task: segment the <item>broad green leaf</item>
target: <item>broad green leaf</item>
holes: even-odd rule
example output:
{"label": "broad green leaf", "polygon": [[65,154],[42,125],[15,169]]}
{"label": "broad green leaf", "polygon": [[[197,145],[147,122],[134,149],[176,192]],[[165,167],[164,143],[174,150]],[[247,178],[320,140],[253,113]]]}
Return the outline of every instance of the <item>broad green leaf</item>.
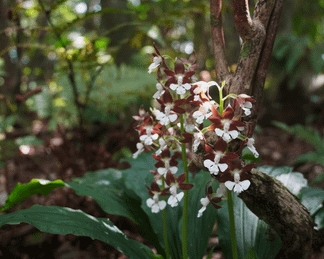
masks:
{"label": "broad green leaf", "polygon": [[[135,222],[138,226],[142,236],[154,244],[159,253],[163,255],[163,250],[160,245],[157,236],[153,230],[146,212],[141,208],[142,204],[142,200],[141,199],[132,188],[127,188],[125,181],[128,175],[127,171],[121,171],[113,169],[107,169],[88,173],[84,176],[80,178],[75,178],[70,182],[66,182],[66,185],[74,190],[79,195],[92,197],[101,207],[106,213],[117,215],[124,216]],[[145,191],[146,189],[144,183],[139,184]]]}
{"label": "broad green leaf", "polygon": [[18,183],[15,187],[14,189],[9,195],[4,206],[0,209],[0,211],[3,211],[8,209],[27,198],[32,196],[36,194],[48,195],[53,189],[62,187],[66,186],[62,180],[58,180],[52,181],[41,179],[32,179],[29,183],[25,184],[22,184]]}
{"label": "broad green leaf", "polygon": [[[209,172],[204,171],[200,171],[191,182],[195,185],[189,192],[188,234],[188,253],[190,258],[202,258],[206,252],[208,244],[209,239],[216,221],[216,209],[211,205],[204,211],[202,217],[198,218],[197,216],[199,210],[202,206],[199,199],[206,197],[205,192],[205,187],[208,181],[212,180]],[[213,188],[215,193],[219,186],[218,181]]]}
{"label": "broad green leaf", "polygon": [[292,172],[292,168],[287,166],[283,167],[281,167],[263,166],[256,169],[271,176],[277,179],[283,183],[294,195],[298,195],[300,192],[302,188],[307,186],[307,181],[303,176],[301,173],[296,172]]}
{"label": "broad green leaf", "polygon": [[316,163],[324,165],[324,154],[322,150],[322,153],[316,152],[310,152],[300,156],[294,160],[294,163],[297,164],[303,163],[307,163],[311,162],[312,163]]}
{"label": "broad green leaf", "polygon": [[149,251],[151,250],[144,245],[126,237],[121,230],[118,229],[109,219],[103,218],[96,218],[79,210],[74,210],[69,208],[54,206],[45,206],[35,205],[30,208],[25,210],[21,210],[8,214],[0,216],[0,227],[6,224],[19,224],[23,222],[33,225],[41,231],[56,234],[63,234],[61,235],[71,234],[81,236],[88,236],[93,239],[97,239],[111,245],[131,259],[139,259],[150,258],[144,250]]}
{"label": "broad green leaf", "polygon": [[314,217],[314,220],[317,225],[314,227],[318,230],[324,228],[324,208],[322,208],[318,210]]}
{"label": "broad green leaf", "polygon": [[[259,220],[257,216],[248,209],[241,199],[236,196],[238,195],[233,195],[235,224],[238,253],[238,258],[245,258],[253,246],[258,259],[268,259],[275,258],[281,247],[281,241],[277,234],[271,230],[269,226],[261,220]],[[232,257],[232,253],[230,233],[230,226],[228,214],[228,208],[227,201],[222,201],[223,208],[217,210],[218,234],[221,247],[226,258],[231,259]],[[274,239],[269,238],[269,234],[274,235]]]}
{"label": "broad green leaf", "polygon": [[248,252],[245,258],[246,259],[257,259],[257,258],[254,247],[251,247]]}
{"label": "broad green leaf", "polygon": [[300,195],[299,196],[301,200],[301,201],[306,207],[308,209],[312,216],[316,213],[323,207],[322,203],[324,199],[324,190],[318,188],[308,187],[304,187],[301,191]]}
{"label": "broad green leaf", "polygon": [[[129,169],[123,171],[127,177],[126,182],[127,187],[135,191],[142,199],[142,208],[147,214],[150,219],[153,228],[159,239],[160,244],[164,244],[163,235],[162,216],[162,212],[156,213],[152,213],[150,208],[146,204],[146,200],[150,197],[146,188],[144,184],[150,186],[153,179],[153,175],[149,172],[156,169],[154,165],[157,161],[153,159],[151,153],[145,153],[140,155],[137,159],[130,158],[125,160],[131,163],[132,167]],[[181,222],[180,222],[182,215],[182,202],[176,208],[171,208],[168,204],[166,208],[167,218],[167,224],[169,245],[170,255],[173,258],[182,258],[181,230]],[[182,165],[179,164],[178,174],[183,171]]]}

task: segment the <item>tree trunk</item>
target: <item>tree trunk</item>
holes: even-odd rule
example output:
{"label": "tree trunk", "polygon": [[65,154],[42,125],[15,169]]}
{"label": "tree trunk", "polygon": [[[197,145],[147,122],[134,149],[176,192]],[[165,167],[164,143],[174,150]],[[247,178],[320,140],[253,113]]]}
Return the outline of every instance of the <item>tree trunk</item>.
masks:
{"label": "tree trunk", "polygon": [[[253,17],[251,17],[249,11],[248,0],[233,0],[234,23],[242,41],[241,51],[237,64],[236,72],[232,73],[228,70],[227,62],[225,56],[225,45],[223,34],[221,11],[222,5],[222,0],[211,0],[210,4],[211,8],[211,18],[212,34],[216,73],[219,83],[225,80],[227,84],[225,89],[226,93],[243,94],[251,95],[256,101],[253,107],[251,116],[247,117],[244,122],[248,125],[246,135],[251,138],[256,124],[261,104],[265,80],[270,60],[281,11],[284,0],[259,0],[255,7]],[[306,208],[301,203],[298,198],[291,193],[286,187],[277,180],[263,173],[257,171],[253,168],[252,173],[251,186],[239,196],[251,210],[261,219],[270,225],[278,234],[282,241],[282,248],[276,258],[310,258],[312,254],[312,245],[321,241],[318,233],[314,229],[314,222]]]}

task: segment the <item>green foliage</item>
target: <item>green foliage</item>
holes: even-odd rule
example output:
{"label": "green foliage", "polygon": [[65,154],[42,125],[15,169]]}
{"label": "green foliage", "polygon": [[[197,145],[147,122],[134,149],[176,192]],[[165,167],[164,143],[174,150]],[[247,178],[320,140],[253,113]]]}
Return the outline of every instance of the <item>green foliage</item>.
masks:
{"label": "green foliage", "polygon": [[320,133],[312,128],[304,126],[297,124],[298,125],[289,126],[284,123],[278,122],[273,122],[274,125],[288,132],[297,136],[302,139],[302,140],[311,144],[316,150],[316,151],[308,153],[304,155],[302,155],[294,160],[294,163],[304,163],[309,162],[318,163],[324,165],[324,139],[320,134]]}
{"label": "green foliage", "polygon": [[322,204],[324,199],[324,190],[318,188],[308,187],[304,187],[301,191],[299,195],[299,197],[301,200],[301,201],[307,208],[311,214],[311,215],[315,215],[323,206]]}
{"label": "green foliage", "polygon": [[[110,65],[103,68],[96,78],[95,82],[91,82],[91,73],[98,73],[95,71],[87,71],[84,67],[75,71],[75,77],[81,101],[85,102],[90,86],[91,90],[88,101],[85,105],[84,118],[89,125],[96,121],[114,123],[121,117],[130,118],[129,114],[137,113],[137,109],[129,111],[134,107],[138,107],[146,102],[148,107],[152,94],[155,92],[155,76],[147,74],[147,70],[135,68],[123,65],[119,69],[114,65]],[[36,95],[29,100],[30,109],[36,111],[41,118],[47,117],[51,118],[50,124],[53,129],[58,123],[70,127],[76,124],[76,119],[78,115],[74,100],[74,96],[66,70],[57,74],[55,82],[51,83],[49,88],[44,88],[42,92]]]}
{"label": "green foliage", "polygon": [[[161,258],[164,254],[162,232],[162,213],[155,214],[146,206],[145,201],[149,196],[144,184],[149,184],[153,176],[148,173],[148,168],[154,168],[155,161],[150,154],[142,154],[137,160],[127,159],[134,165],[131,169],[123,170],[107,169],[88,173],[83,177],[74,179],[70,182],[40,180],[35,179],[26,185],[18,184],[14,190],[9,196],[2,210],[7,209],[26,198],[38,193],[46,195],[53,189],[64,186],[72,188],[78,195],[91,196],[101,207],[106,213],[128,217],[137,224],[142,235],[154,245],[160,255],[153,255],[149,248],[145,246],[127,238],[122,232],[107,219],[96,218],[81,211],[51,206],[45,207],[36,205],[26,210],[21,210],[5,215],[0,215],[0,226],[7,224],[18,224],[23,221],[33,225],[42,231],[51,233],[64,234],[84,235],[101,240],[113,246],[130,258]],[[222,201],[223,208],[216,210],[210,205],[201,218],[197,218],[197,213],[201,206],[199,200],[205,196],[205,184],[210,178],[209,173],[199,172],[195,178],[190,180],[195,186],[189,193],[189,201],[190,207],[189,214],[188,245],[190,258],[202,258],[206,251],[209,237],[215,222],[215,218],[217,213],[218,231],[221,246],[227,258],[231,258],[231,244],[230,239],[227,206],[226,201]],[[280,238],[267,225],[253,214],[239,198],[234,197],[234,208],[238,245],[239,258],[274,258],[281,246]],[[307,187],[307,182],[300,173],[293,173],[290,167],[275,168],[271,167],[260,167],[259,170],[272,176],[283,182],[291,192],[299,196],[304,205],[311,211],[321,228],[323,224],[323,216],[321,204],[324,198],[323,190]],[[182,223],[182,205],[172,208],[168,206],[166,210],[170,254],[172,258],[182,258],[180,230]],[[179,171],[183,170],[180,164]]]}
{"label": "green foliage", "polygon": [[[302,36],[298,37],[293,34],[285,34],[281,35],[278,35],[274,45],[273,52],[273,57],[276,62],[272,62],[272,69],[276,71],[276,80],[278,85],[287,77],[289,78],[288,85],[290,89],[293,89],[298,81],[302,78],[303,74],[299,73],[308,69],[309,64],[306,62],[300,62],[303,60],[307,60],[309,56],[308,54],[309,50],[309,40],[306,36]],[[321,70],[324,66],[324,61],[321,65]]]}
{"label": "green foliage", "polygon": [[32,179],[29,183],[25,184],[22,184],[18,183],[8,197],[5,204],[0,210],[1,211],[7,210],[16,204],[36,194],[41,194],[46,196],[54,189],[65,186],[64,182],[62,180],[58,180],[52,181],[41,179]]}
{"label": "green foliage", "polygon": [[79,210],[75,210],[68,208],[53,206],[45,206],[35,205],[28,209],[17,211],[9,214],[0,216],[0,226],[7,224],[20,224],[22,221],[33,225],[40,230],[46,232],[56,234],[72,234],[82,236],[88,236],[93,239],[97,239],[107,243],[113,246],[130,258],[139,259],[150,258],[146,251],[151,251],[147,246],[128,238],[108,219],[104,218],[96,218]]}
{"label": "green foliage", "polygon": [[33,135],[28,135],[28,136],[17,138],[15,141],[16,144],[20,146],[21,145],[27,145],[36,146],[44,144],[44,141],[40,139]]}

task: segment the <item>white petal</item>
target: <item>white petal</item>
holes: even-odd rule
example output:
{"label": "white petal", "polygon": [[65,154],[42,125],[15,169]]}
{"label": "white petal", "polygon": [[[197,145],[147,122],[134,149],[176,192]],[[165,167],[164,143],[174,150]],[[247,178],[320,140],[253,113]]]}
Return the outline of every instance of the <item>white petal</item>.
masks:
{"label": "white petal", "polygon": [[200,201],[201,204],[205,207],[211,202],[209,200],[206,196],[205,198],[201,198]]}
{"label": "white petal", "polygon": [[156,119],[159,120],[160,120],[165,117],[165,114],[164,113],[157,110],[155,110],[159,112],[156,114]]}
{"label": "white petal", "polygon": [[228,133],[224,133],[222,137],[224,141],[229,142],[231,139],[230,135]]}
{"label": "white petal", "polygon": [[156,118],[161,121],[159,122],[163,125],[168,125],[169,123],[169,118],[163,114],[163,117],[159,118]]}
{"label": "white petal", "polygon": [[181,86],[180,85],[177,89],[177,94],[185,94],[186,92],[186,90]]}
{"label": "white petal", "polygon": [[176,203],[177,201],[175,197],[171,195],[168,199],[167,203],[172,206],[172,204]]}
{"label": "white petal", "polygon": [[170,87],[172,90],[176,90],[178,87],[178,85],[176,84],[171,84]]}
{"label": "white petal", "polygon": [[244,189],[242,190],[247,190],[248,189],[250,185],[250,181],[249,180],[245,180],[239,183],[242,187]]}
{"label": "white petal", "polygon": [[158,205],[161,211],[162,210],[166,207],[166,202],[163,200],[158,202]]}
{"label": "white petal", "polygon": [[259,157],[259,153],[258,153],[253,145],[249,145],[251,146],[248,146],[248,148],[253,154],[255,158],[258,158]]}
{"label": "white petal", "polygon": [[235,183],[230,181],[226,181],[225,184],[225,185],[228,189],[232,191],[235,184]]}
{"label": "white petal", "polygon": [[157,169],[157,170],[160,175],[166,175],[167,171],[167,169],[165,168],[161,168],[163,167]]}
{"label": "white petal", "polygon": [[154,201],[152,198],[148,198],[146,201],[146,203],[148,207],[152,207],[155,202]]}
{"label": "white petal", "polygon": [[225,163],[222,163],[218,164],[218,166],[221,172],[224,172],[228,167],[229,166]]}
{"label": "white petal", "polygon": [[186,83],[182,86],[187,90],[189,90],[191,87],[191,85],[187,83]]}
{"label": "white petal", "polygon": [[147,135],[142,135],[138,138],[142,141],[144,141],[147,137]]}
{"label": "white petal", "polygon": [[138,155],[143,152],[143,150],[140,150],[136,151],[133,155],[133,159],[137,159]]}
{"label": "white petal", "polygon": [[226,190],[225,186],[222,182],[217,190],[216,195],[216,197],[222,197]]}
{"label": "white petal", "polygon": [[162,91],[157,91],[153,96],[154,99],[160,98],[161,96],[164,92],[164,90]]}
{"label": "white petal", "polygon": [[139,150],[144,148],[144,145],[140,142],[136,144],[137,149]]}
{"label": "white petal", "polygon": [[199,110],[197,111],[196,111],[191,115],[195,118],[197,118],[201,116],[202,114]]}
{"label": "white petal", "polygon": [[239,132],[235,130],[230,131],[228,132],[230,136],[234,139],[236,139],[238,136]]}
{"label": "white petal", "polygon": [[245,115],[249,116],[251,113],[250,109],[246,108],[243,108]]}
{"label": "white petal", "polygon": [[215,132],[218,136],[222,136],[224,133],[224,131],[218,128],[217,129],[216,127]]}
{"label": "white petal", "polygon": [[203,212],[207,209],[206,208],[204,205],[198,212],[197,218],[198,216],[198,218],[202,216]]}
{"label": "white petal", "polygon": [[180,192],[180,193],[176,195],[177,200],[180,202],[182,199],[184,195],[184,192]]}
{"label": "white petal", "polygon": [[160,209],[158,204],[155,203],[152,207],[151,210],[152,208],[152,213],[158,213]]}
{"label": "white petal", "polygon": [[169,170],[170,170],[172,174],[176,174],[178,170],[178,167],[174,166],[175,167],[170,167]]}
{"label": "white petal", "polygon": [[241,193],[243,190],[242,185],[241,187],[240,183],[236,184],[235,185],[235,186],[233,190],[234,192]]}
{"label": "white petal", "polygon": [[174,122],[177,118],[178,117],[177,114],[170,114],[169,116],[169,120],[172,122]]}
{"label": "white petal", "polygon": [[177,189],[176,185],[173,185],[170,189],[170,193],[174,196],[178,195],[177,194]]}
{"label": "white petal", "polygon": [[147,145],[152,145],[153,143],[153,142],[151,137],[147,137],[144,142],[146,146]]}
{"label": "white petal", "polygon": [[244,105],[244,108],[249,109],[253,108],[252,107],[252,103],[248,101],[246,101]]}
{"label": "white petal", "polygon": [[208,169],[210,173],[216,175],[218,174],[219,170],[215,163],[212,161],[208,159],[204,161],[204,166]]}
{"label": "white petal", "polygon": [[150,137],[154,140],[157,140],[159,136],[158,134],[155,134]]}
{"label": "white petal", "polygon": [[204,166],[208,168],[214,167],[215,165],[215,163],[209,159],[208,159],[204,161]]}

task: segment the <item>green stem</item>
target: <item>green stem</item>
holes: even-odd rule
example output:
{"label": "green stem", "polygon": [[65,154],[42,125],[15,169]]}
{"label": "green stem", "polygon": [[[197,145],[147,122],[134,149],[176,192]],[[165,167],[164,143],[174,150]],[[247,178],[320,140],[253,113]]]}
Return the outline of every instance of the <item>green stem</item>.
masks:
{"label": "green stem", "polygon": [[223,113],[223,107],[224,103],[222,89],[223,91],[223,86],[221,89],[220,87],[219,94],[219,101],[220,101],[219,106],[219,110],[221,117]]}
{"label": "green stem", "polygon": [[[166,259],[169,259],[170,257],[168,243],[167,230],[166,213],[166,208],[164,208],[162,216],[163,216],[163,234],[165,247]],[[166,188],[165,187],[165,180],[163,174],[162,176],[162,189]],[[164,196],[162,196],[162,200],[166,200],[166,197]]]}
{"label": "green stem", "polygon": [[231,241],[232,245],[232,249],[233,259],[238,259],[237,248],[236,238],[235,227],[234,213],[233,209],[233,205],[232,192],[229,190],[227,190],[228,204],[229,217],[230,223]]}
{"label": "green stem", "polygon": [[[187,231],[188,219],[188,215],[189,197],[188,190],[185,190],[184,193],[183,217],[182,228],[182,245],[183,259],[187,259],[188,257],[187,244]],[[188,183],[189,181],[189,177],[187,159],[186,151],[186,147],[185,143],[181,143],[182,154],[183,168],[186,175],[186,178],[184,183]],[[180,114],[180,125],[181,133],[184,133],[184,119],[182,114]]]}

